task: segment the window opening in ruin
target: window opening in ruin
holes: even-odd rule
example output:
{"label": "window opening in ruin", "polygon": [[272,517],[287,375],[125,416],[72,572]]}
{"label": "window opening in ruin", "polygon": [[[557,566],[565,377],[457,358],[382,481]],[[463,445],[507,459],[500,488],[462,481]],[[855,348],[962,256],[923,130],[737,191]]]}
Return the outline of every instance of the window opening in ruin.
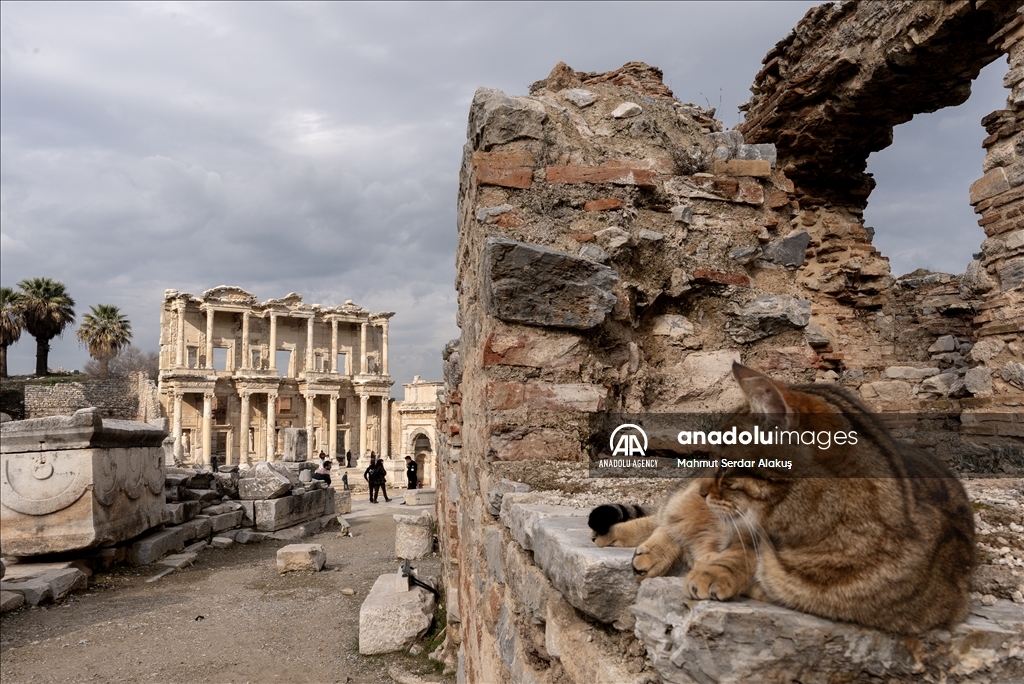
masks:
{"label": "window opening in ruin", "polygon": [[227,366],[228,356],[228,348],[216,347],[213,350],[213,366],[215,370],[221,371],[225,371],[229,370]]}
{"label": "window opening in ruin", "polygon": [[963,273],[985,236],[969,203],[968,187],[982,175],[985,152],[980,143],[987,135],[979,120],[993,111],[1004,108],[1008,91],[1001,84],[1009,65],[1004,57],[986,66],[972,85],[972,95],[964,104],[917,116],[893,130],[893,144],[869,157],[867,169],[877,183],[869,198],[864,216],[865,225],[875,228],[872,244],[889,258],[892,276],[898,277],[920,268],[954,274]]}
{"label": "window opening in ruin", "polygon": [[343,399],[338,402],[337,407],[337,419],[338,423],[345,423],[346,421],[345,414],[346,416],[346,406],[345,408],[346,401]]}
{"label": "window opening in ruin", "polygon": [[413,447],[413,452],[417,454],[424,452],[432,452],[430,439],[426,435],[420,434],[415,440]]}
{"label": "window opening in ruin", "polygon": [[292,409],[292,397],[278,397],[277,402],[277,413],[290,413]]}
{"label": "window opening in ruin", "polygon": [[279,378],[280,377],[291,377],[290,366],[291,358],[292,354],[291,350],[275,350],[275,359]]}
{"label": "window opening in ruin", "polygon": [[227,450],[227,431],[219,430],[214,433],[213,453],[218,454],[226,454]]}
{"label": "window opening in ruin", "polygon": [[343,454],[345,451],[345,438],[346,430],[338,430],[336,434],[337,446],[338,452]]}
{"label": "window opening in ruin", "polygon": [[345,353],[338,353],[337,356],[337,373],[342,374],[348,375],[347,361],[348,355]]}
{"label": "window opening in ruin", "polygon": [[316,371],[321,372],[325,371],[325,359],[322,353],[318,352],[314,354],[314,367]]}
{"label": "window opening in ruin", "polygon": [[198,347],[192,346],[187,346],[187,368],[198,368]]}
{"label": "window opening in ruin", "polygon": [[262,363],[262,351],[259,349],[252,349],[251,352],[251,367],[255,369],[259,369],[263,368]]}

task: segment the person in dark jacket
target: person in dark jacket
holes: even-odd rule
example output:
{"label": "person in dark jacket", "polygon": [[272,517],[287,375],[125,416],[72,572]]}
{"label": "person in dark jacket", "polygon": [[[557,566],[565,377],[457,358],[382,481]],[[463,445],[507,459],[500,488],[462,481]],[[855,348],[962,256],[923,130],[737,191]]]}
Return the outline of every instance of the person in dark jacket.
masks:
{"label": "person in dark jacket", "polygon": [[408,489],[418,489],[418,465],[416,461],[409,456],[405,456],[406,466],[406,472],[408,484]]}
{"label": "person in dark jacket", "polygon": [[382,459],[378,459],[374,465],[374,469],[370,476],[371,488],[373,495],[373,501],[377,502],[380,493],[383,493],[386,502],[392,500],[387,496],[386,487],[386,473],[385,466]]}
{"label": "person in dark jacket", "polygon": [[370,464],[364,472],[364,480],[366,480],[369,486],[370,494],[369,498],[370,502],[376,503],[376,493],[373,484],[373,476],[375,465],[376,464],[372,456],[371,459]]}

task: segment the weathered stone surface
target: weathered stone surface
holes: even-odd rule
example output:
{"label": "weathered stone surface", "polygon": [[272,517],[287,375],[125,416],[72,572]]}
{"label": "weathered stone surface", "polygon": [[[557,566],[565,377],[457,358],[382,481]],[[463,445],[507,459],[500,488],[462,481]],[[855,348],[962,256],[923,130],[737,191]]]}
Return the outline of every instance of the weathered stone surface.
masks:
{"label": "weathered stone surface", "polygon": [[318,489],[285,497],[254,502],[254,519],[257,530],[264,532],[272,532],[320,517],[324,514],[328,494],[328,490]]}
{"label": "weathered stone surface", "polygon": [[397,514],[393,516],[396,523],[395,556],[402,559],[413,560],[425,557],[431,553],[433,549],[434,533],[433,535],[434,517],[431,511],[423,510],[417,515]]}
{"label": "weathered stone surface", "polygon": [[[942,373],[942,374],[930,377],[924,380],[921,384],[920,389],[921,393],[943,396],[948,396],[958,383],[960,377],[955,373]],[[888,399],[890,401],[902,401],[910,396],[906,394],[907,390],[901,386],[897,394]],[[862,393],[866,385],[861,387]],[[866,394],[864,398],[870,398]]]}
{"label": "weathered stone surface", "polygon": [[937,353],[954,352],[959,348],[959,343],[954,335],[943,335],[937,339],[928,349],[928,352],[933,354]]}
{"label": "weathered stone surface", "polygon": [[638,583],[633,574],[631,564],[633,549],[607,547],[599,548],[590,540],[590,532],[585,516],[553,516],[538,518],[534,524],[532,539],[534,561],[564,598],[572,605],[601,622],[631,622],[628,610],[636,595]]}
{"label": "weathered stone surface", "polygon": [[657,184],[654,172],[644,169],[619,166],[588,167],[582,166],[551,166],[546,168],[545,173],[546,182],[553,185],[562,184],[607,184],[656,188]]}
{"label": "weathered stone surface", "polygon": [[308,460],[307,450],[308,444],[305,428],[284,428],[282,431],[284,439],[283,461],[288,462],[304,462]]}
{"label": "weathered stone surface", "polygon": [[998,167],[987,172],[983,177],[971,184],[969,191],[971,205],[976,205],[984,200],[1009,190],[1011,186],[1007,178],[1006,169]]}
{"label": "weathered stone surface", "polygon": [[211,531],[215,533],[234,528],[242,525],[243,513],[242,509],[210,516]]}
{"label": "weathered stone surface", "polygon": [[816,323],[812,321],[808,323],[804,331],[805,341],[812,347],[826,347],[831,344],[831,340],[822,328]]}
{"label": "weathered stone surface", "polygon": [[628,102],[624,102],[614,109],[609,115],[613,118],[630,118],[640,115],[643,111],[642,107],[636,103]]}
{"label": "weathered stone surface", "polygon": [[[473,152],[473,168],[475,169],[477,182],[484,185],[524,189],[531,188],[533,181],[533,155],[528,153],[502,152]],[[477,220],[504,225],[515,213],[509,213],[512,209],[511,205],[501,205],[508,208],[504,211],[489,212],[485,209],[477,213]]]}
{"label": "weathered stone surface", "polygon": [[601,683],[608,682],[636,682],[636,674],[630,672],[624,664],[619,653],[599,648],[595,642],[597,630],[578,616],[569,604],[556,597],[548,602],[545,624],[545,645],[549,654],[558,657],[567,675],[575,682]]}
{"label": "weathered stone surface", "polygon": [[24,603],[31,605],[37,605],[44,603],[53,599],[53,593],[52,588],[49,583],[39,578],[26,578],[28,579],[10,580],[4,580],[0,581],[0,591],[19,593],[23,598]]}
{"label": "weathered stone surface", "polygon": [[183,501],[176,503],[169,503],[165,505],[165,524],[176,525],[186,522],[192,519],[200,512],[200,501]]}
{"label": "weathered stone surface", "polygon": [[826,673],[834,681],[972,681],[1010,682],[1024,677],[1024,662],[1020,658],[1020,645],[1024,636],[1024,613],[1005,599],[988,608],[975,604],[967,620],[949,632],[939,629],[912,640],[847,623],[836,622],[769,604],[742,599],[725,602],[687,600],[681,578],[654,578],[642,582],[633,613],[636,618],[636,635],[647,645],[647,653],[664,682],[708,682],[710,672],[718,682],[765,681],[807,681],[809,673]]}
{"label": "weathered stone surface", "polygon": [[585,329],[600,325],[614,305],[617,299],[611,289],[618,281],[618,276],[612,269],[543,247],[515,242],[501,238],[488,238],[485,248],[484,305],[489,314],[506,321],[538,325]]}
{"label": "weathered stone surface", "polygon": [[251,531],[253,530],[243,529],[236,534],[235,539],[236,543],[245,544],[262,542],[266,537],[266,533]]}
{"label": "weathered stone surface", "polygon": [[225,549],[230,547],[234,545],[234,541],[232,538],[220,536],[216,536],[211,539],[210,544],[212,547],[220,549]]}
{"label": "weathered stone surface", "polygon": [[407,490],[404,496],[406,505],[415,506],[427,505],[432,506],[436,503],[436,499],[437,493],[435,488],[421,488],[413,490]]}
{"label": "weathered stone surface", "polygon": [[739,177],[752,177],[769,178],[771,171],[771,167],[768,161],[756,159],[743,160],[739,159],[733,159],[729,160],[716,160],[712,168],[713,173],[717,175]]}
{"label": "weathered stone surface", "polygon": [[360,608],[359,619],[359,651],[363,656],[405,650],[424,634],[432,622],[435,603],[434,595],[421,587],[412,587],[405,591],[396,591],[396,574],[390,573],[378,578]]}
{"label": "weathered stone surface", "polygon": [[1024,364],[1017,362],[1007,362],[1000,371],[1000,376],[1004,381],[1021,389],[1024,389]]}
{"label": "weathered stone surface", "polygon": [[940,374],[940,369],[935,367],[925,368],[919,368],[907,366],[893,366],[885,369],[883,376],[892,379],[919,380]]}
{"label": "weathered stone surface", "polygon": [[584,211],[593,212],[602,211],[617,210],[623,208],[624,204],[622,200],[617,198],[602,198],[604,199],[589,200],[584,205]]}
{"label": "weathered stone surface", "polygon": [[133,565],[147,565],[151,563],[170,552],[183,550],[186,541],[193,537],[189,537],[186,530],[182,527],[174,527],[152,533],[132,544],[129,548],[126,560]]}
{"label": "weathered stone surface", "polygon": [[56,601],[63,598],[72,591],[87,588],[87,575],[69,562],[60,562],[56,563],[20,563],[12,567],[12,571],[0,582],[0,589],[24,594],[25,602],[34,605],[50,600]]}
{"label": "weathered stone surface", "polygon": [[578,107],[583,108],[592,104],[598,99],[595,94],[588,90],[580,88],[565,90],[561,93],[564,98],[574,104]]}
{"label": "weathered stone surface", "polygon": [[733,316],[726,324],[726,331],[730,338],[739,343],[749,343],[778,333],[787,329],[805,327],[810,320],[811,306],[809,301],[792,296],[782,295],[762,295],[750,303],[741,307],[737,306]]}
{"label": "weathered stone surface", "polygon": [[12,591],[0,590],[0,613],[5,613],[16,609],[24,605],[25,601],[23,593]]}
{"label": "weathered stone surface", "polygon": [[595,244],[587,244],[582,247],[578,253],[579,257],[602,264],[606,263],[611,257],[603,248]]}
{"label": "weathered stone surface", "polygon": [[317,572],[322,569],[326,561],[326,552],[321,544],[291,544],[279,549],[276,556],[278,573],[309,570]]}
{"label": "weathered stone surface", "polygon": [[487,406],[494,410],[506,410],[524,407],[531,409],[555,411],[596,411],[602,408],[607,392],[602,388],[586,383],[568,383],[564,384],[544,383],[491,382],[486,386]]}
{"label": "weathered stone surface", "polygon": [[334,499],[335,513],[340,514],[347,514],[351,513],[352,507],[352,490],[336,489],[334,491]]}
{"label": "weathered stone surface", "polygon": [[200,515],[176,528],[180,530],[184,536],[185,541],[200,539],[206,539],[212,532],[212,524],[210,518],[202,515]]}
{"label": "weathered stone surface", "polygon": [[771,242],[763,247],[761,259],[791,268],[799,268],[806,259],[806,252],[810,239],[809,233],[805,230],[794,230],[782,238]]}
{"label": "weathered stone surface", "polygon": [[993,392],[993,388],[991,371],[984,367],[976,367],[968,370],[964,376],[963,380],[965,389],[973,395],[981,397],[991,396]]}
{"label": "weathered stone surface", "polygon": [[[911,398],[913,391],[913,386],[908,382],[901,380],[887,380],[861,384],[859,390],[864,400],[888,403],[903,402]],[[944,376],[935,376],[925,381],[926,384]],[[921,388],[924,389],[924,383]]]}
{"label": "weathered stone surface", "polygon": [[984,338],[975,343],[968,353],[966,359],[980,363],[984,363],[995,357],[1004,349],[1006,345],[1004,341],[998,338]]}
{"label": "weathered stone surface", "polygon": [[284,496],[290,491],[292,484],[289,478],[269,467],[266,462],[256,463],[252,476],[240,478],[238,484],[239,498],[247,500],[272,499]]}
{"label": "weathered stone surface", "polygon": [[194,563],[198,556],[197,552],[185,552],[178,554],[171,554],[155,562],[156,565],[181,569]]}
{"label": "weathered stone surface", "polygon": [[146,423],[124,420],[104,419],[98,408],[85,408],[77,411],[71,416],[55,416],[18,421],[4,422],[1,429],[0,453],[44,452],[97,448],[121,448],[160,447],[167,434],[166,430]]}
{"label": "weathered stone surface", "polygon": [[542,139],[544,134],[543,125],[548,116],[544,108],[538,101],[522,97],[511,97],[498,90],[479,87],[474,96],[470,111],[467,137],[472,141],[475,149],[485,151],[496,145],[522,138]]}
{"label": "weathered stone surface", "polygon": [[498,516],[500,513],[502,504],[505,494],[516,492],[525,493],[530,491],[530,486],[524,483],[515,482],[506,478],[502,478],[495,487],[488,492],[486,500],[486,506],[488,511],[491,515]]}
{"label": "weathered stone surface", "polygon": [[665,314],[654,319],[654,324],[652,330],[652,334],[656,336],[664,336],[674,338],[679,338],[694,335],[696,331],[695,326],[688,320],[686,316],[675,314]]}
{"label": "weathered stone surface", "polygon": [[769,163],[770,168],[775,168],[777,159],[777,153],[776,146],[771,143],[765,143],[761,144],[742,144],[737,147],[734,153],[734,158],[740,160],[763,160]]}
{"label": "weathered stone surface", "polygon": [[649,242],[660,242],[665,239],[665,235],[660,232],[647,229],[642,229],[638,231],[637,236],[639,240]]}

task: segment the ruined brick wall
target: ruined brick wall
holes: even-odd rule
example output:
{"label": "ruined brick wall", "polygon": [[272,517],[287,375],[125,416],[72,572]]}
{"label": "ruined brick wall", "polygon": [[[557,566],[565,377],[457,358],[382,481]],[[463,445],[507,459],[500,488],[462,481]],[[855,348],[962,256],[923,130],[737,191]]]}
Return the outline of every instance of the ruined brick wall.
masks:
{"label": "ruined brick wall", "polygon": [[[857,92],[899,83],[903,48],[925,67],[947,65],[953,45],[973,56],[955,72],[968,81],[994,53],[989,40],[1006,14],[935,3],[849,3],[812,11],[768,60],[784,79],[759,76],[745,129],[727,132],[702,108],[676,101],[656,68],[635,62],[607,74],[581,73],[561,64],[521,97],[481,88],[471,106],[460,184],[457,277],[461,337],[446,348],[445,385],[438,414],[440,440],[439,528],[449,609],[449,649],[458,649],[460,681],[583,681],[594,677],[544,648],[545,618],[531,607],[530,583],[508,579],[530,573],[496,514],[513,489],[506,476],[569,490],[563,465],[582,464],[589,417],[600,411],[696,412],[732,408],[742,399],[729,374],[733,360],[761,369],[782,380],[837,382],[857,391],[876,410],[954,414],[962,419],[960,442],[945,445],[942,456],[960,462],[999,449],[1020,436],[1024,394],[1020,291],[1012,276],[1018,256],[1016,210],[1019,156],[1019,108],[1001,116],[985,170],[1004,169],[978,210],[1002,212],[986,225],[1008,226],[964,275],[916,272],[895,280],[862,220],[867,182],[856,162],[811,185],[825,158],[813,156],[833,139],[854,158],[884,138],[844,132],[849,125],[828,98],[837,92],[852,110],[865,104]],[[953,103],[963,90],[910,105],[909,113]],[[1019,27],[1012,12],[996,49],[1012,50]],[[798,64],[807,55],[810,76],[792,75],[780,54]],[[942,452],[929,434],[911,434],[921,445]],[[888,111],[880,128],[889,131],[901,116]],[[1012,71],[1008,80],[1018,101],[1020,78]],[[621,636],[624,658],[632,648],[626,630]],[[851,63],[832,73],[818,64]],[[863,149],[851,151],[852,139],[867,139]]]}
{"label": "ruined brick wall", "polygon": [[30,385],[25,386],[25,404],[26,418],[37,418],[61,415],[70,415],[79,409],[91,407],[99,408],[104,417],[124,420],[147,421],[162,417],[156,383],[143,373],[133,373],[127,377],[117,377],[100,380],[86,380],[82,382],[66,382],[48,386]]}

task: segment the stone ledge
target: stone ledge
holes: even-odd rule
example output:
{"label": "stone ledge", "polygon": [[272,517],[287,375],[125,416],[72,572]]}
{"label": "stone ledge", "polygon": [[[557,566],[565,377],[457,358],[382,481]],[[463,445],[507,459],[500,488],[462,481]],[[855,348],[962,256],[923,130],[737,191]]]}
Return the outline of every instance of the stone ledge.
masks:
{"label": "stone ledge", "polygon": [[632,612],[636,619],[636,636],[645,643],[649,657],[665,683],[769,681],[807,681],[810,672],[829,672],[830,681],[884,681],[1007,682],[1024,680],[1024,610],[1003,599],[992,606],[974,605],[968,619],[950,631],[936,630],[917,638],[901,637],[847,623],[836,622],[770,604],[745,599],[727,602],[687,600],[681,578],[652,578],[642,583]]}

